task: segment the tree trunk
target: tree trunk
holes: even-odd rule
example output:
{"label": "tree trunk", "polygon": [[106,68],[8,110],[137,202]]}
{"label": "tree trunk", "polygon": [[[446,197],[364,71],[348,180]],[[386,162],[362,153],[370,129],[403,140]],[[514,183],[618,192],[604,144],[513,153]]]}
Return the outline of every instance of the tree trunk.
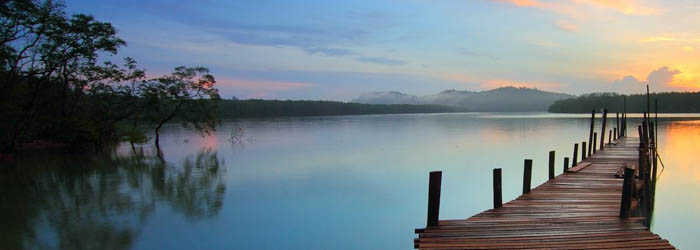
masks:
{"label": "tree trunk", "polygon": [[156,148],[160,151],[159,140],[159,131],[164,123],[165,122],[162,122],[156,127],[155,132],[156,136],[155,140],[155,144]]}

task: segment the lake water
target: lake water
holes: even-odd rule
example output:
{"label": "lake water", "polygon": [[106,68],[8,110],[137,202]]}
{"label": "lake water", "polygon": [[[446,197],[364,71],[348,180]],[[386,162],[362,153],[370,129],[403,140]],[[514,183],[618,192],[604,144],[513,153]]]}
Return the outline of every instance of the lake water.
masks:
{"label": "lake water", "polygon": [[[520,192],[523,159],[533,159],[533,187],[547,180],[547,151],[556,150],[557,174],[561,173],[564,156],[572,157],[573,143],[588,139],[589,115],[558,115],[542,113],[459,113],[452,114],[377,115],[256,119],[227,121],[213,135],[202,137],[175,124],[166,128],[161,139],[164,162],[157,158],[149,146],[136,148],[136,155],[127,144],[105,154],[60,156],[47,154],[20,157],[13,163],[3,162],[0,171],[0,249],[38,248],[131,249],[413,249],[414,228],[424,227],[426,219],[428,171],[443,170],[441,219],[465,218],[492,207],[491,175],[493,168],[503,168],[503,201],[515,199]],[[700,246],[700,199],[700,170],[697,166],[700,149],[700,118],[696,115],[672,115],[659,123],[660,153],[665,167],[657,185],[656,209],[652,230],[682,249],[692,249]],[[615,126],[612,118],[608,128]],[[600,119],[595,128],[600,131]],[[632,118],[630,125],[639,123]]]}

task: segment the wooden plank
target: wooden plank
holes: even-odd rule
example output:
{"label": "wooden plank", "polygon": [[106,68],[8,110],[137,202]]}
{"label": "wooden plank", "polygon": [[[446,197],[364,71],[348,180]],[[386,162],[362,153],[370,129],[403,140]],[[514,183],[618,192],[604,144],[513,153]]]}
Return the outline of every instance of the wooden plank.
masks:
{"label": "wooden plank", "polygon": [[591,165],[591,162],[581,162],[583,163],[579,163],[577,166],[567,169],[567,172],[573,173],[578,172],[583,169]]}
{"label": "wooden plank", "polygon": [[[638,138],[619,137],[612,143],[605,145],[605,149],[597,152],[560,175],[532,189],[527,185],[528,163],[524,172],[524,189],[530,190],[514,200],[504,203],[499,207],[482,212],[466,219],[450,220],[440,220],[436,225],[414,230],[418,236],[414,241],[414,247],[422,249],[618,249],[675,249],[670,243],[647,229],[642,223],[646,219],[642,217],[623,218],[619,216],[623,185],[623,180],[615,177],[621,168],[638,159]],[[640,205],[633,199],[630,205],[632,209]],[[496,183],[496,175],[494,175],[494,186]],[[634,186],[641,186],[640,181]]]}

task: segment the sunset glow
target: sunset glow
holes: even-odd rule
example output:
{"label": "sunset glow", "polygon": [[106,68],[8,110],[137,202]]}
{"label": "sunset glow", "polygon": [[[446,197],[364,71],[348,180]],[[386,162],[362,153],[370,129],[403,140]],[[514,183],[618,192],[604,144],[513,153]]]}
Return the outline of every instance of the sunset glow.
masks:
{"label": "sunset glow", "polygon": [[[131,56],[149,69],[167,72],[172,65],[184,62],[209,67],[219,82],[222,98],[307,99],[350,100],[365,92],[394,90],[416,95],[434,94],[446,89],[482,90],[503,86],[521,86],[574,94],[603,92],[640,93],[648,83],[654,91],[700,91],[700,14],[700,4],[694,1],[626,0],[492,0],[466,1],[456,0],[434,1],[317,1],[313,0],[293,1],[208,3],[156,1],[145,4],[120,1],[97,2],[80,0],[66,1],[70,11],[90,13],[119,27],[120,34],[129,44],[121,54]],[[118,13],[131,13],[128,17]]]}

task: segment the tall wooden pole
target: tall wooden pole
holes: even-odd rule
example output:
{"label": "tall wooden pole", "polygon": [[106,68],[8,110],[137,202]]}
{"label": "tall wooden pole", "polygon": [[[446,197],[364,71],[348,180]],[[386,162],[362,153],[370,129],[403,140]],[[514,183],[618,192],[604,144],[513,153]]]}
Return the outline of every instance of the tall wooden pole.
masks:
{"label": "tall wooden pole", "polygon": [[524,162],[524,167],[523,184],[523,188],[522,193],[525,194],[529,193],[531,189],[531,185],[532,167],[532,160],[530,159],[525,159]]}
{"label": "tall wooden pole", "polygon": [[608,110],[604,108],[603,112],[603,116],[601,132],[600,137],[600,150],[604,150],[605,138],[606,133],[607,117]]}
{"label": "tall wooden pole", "polygon": [[439,212],[441,189],[441,183],[442,171],[434,171],[430,172],[429,179],[428,206],[427,221],[427,227],[433,226],[437,226],[439,221]]}
{"label": "tall wooden pole", "polygon": [[500,168],[496,168],[494,169],[493,170],[493,205],[494,209],[502,207],[502,169]]}
{"label": "tall wooden pole", "polygon": [[589,146],[588,144],[587,154],[582,155],[582,159],[584,159],[589,155],[592,153],[593,137],[594,130],[595,114],[595,110],[592,110],[591,115],[590,127],[589,134]]}
{"label": "tall wooden pole", "polygon": [[554,171],[555,167],[555,151],[550,151],[549,154],[549,163],[548,167],[549,171],[549,180],[554,179],[555,175]]}

